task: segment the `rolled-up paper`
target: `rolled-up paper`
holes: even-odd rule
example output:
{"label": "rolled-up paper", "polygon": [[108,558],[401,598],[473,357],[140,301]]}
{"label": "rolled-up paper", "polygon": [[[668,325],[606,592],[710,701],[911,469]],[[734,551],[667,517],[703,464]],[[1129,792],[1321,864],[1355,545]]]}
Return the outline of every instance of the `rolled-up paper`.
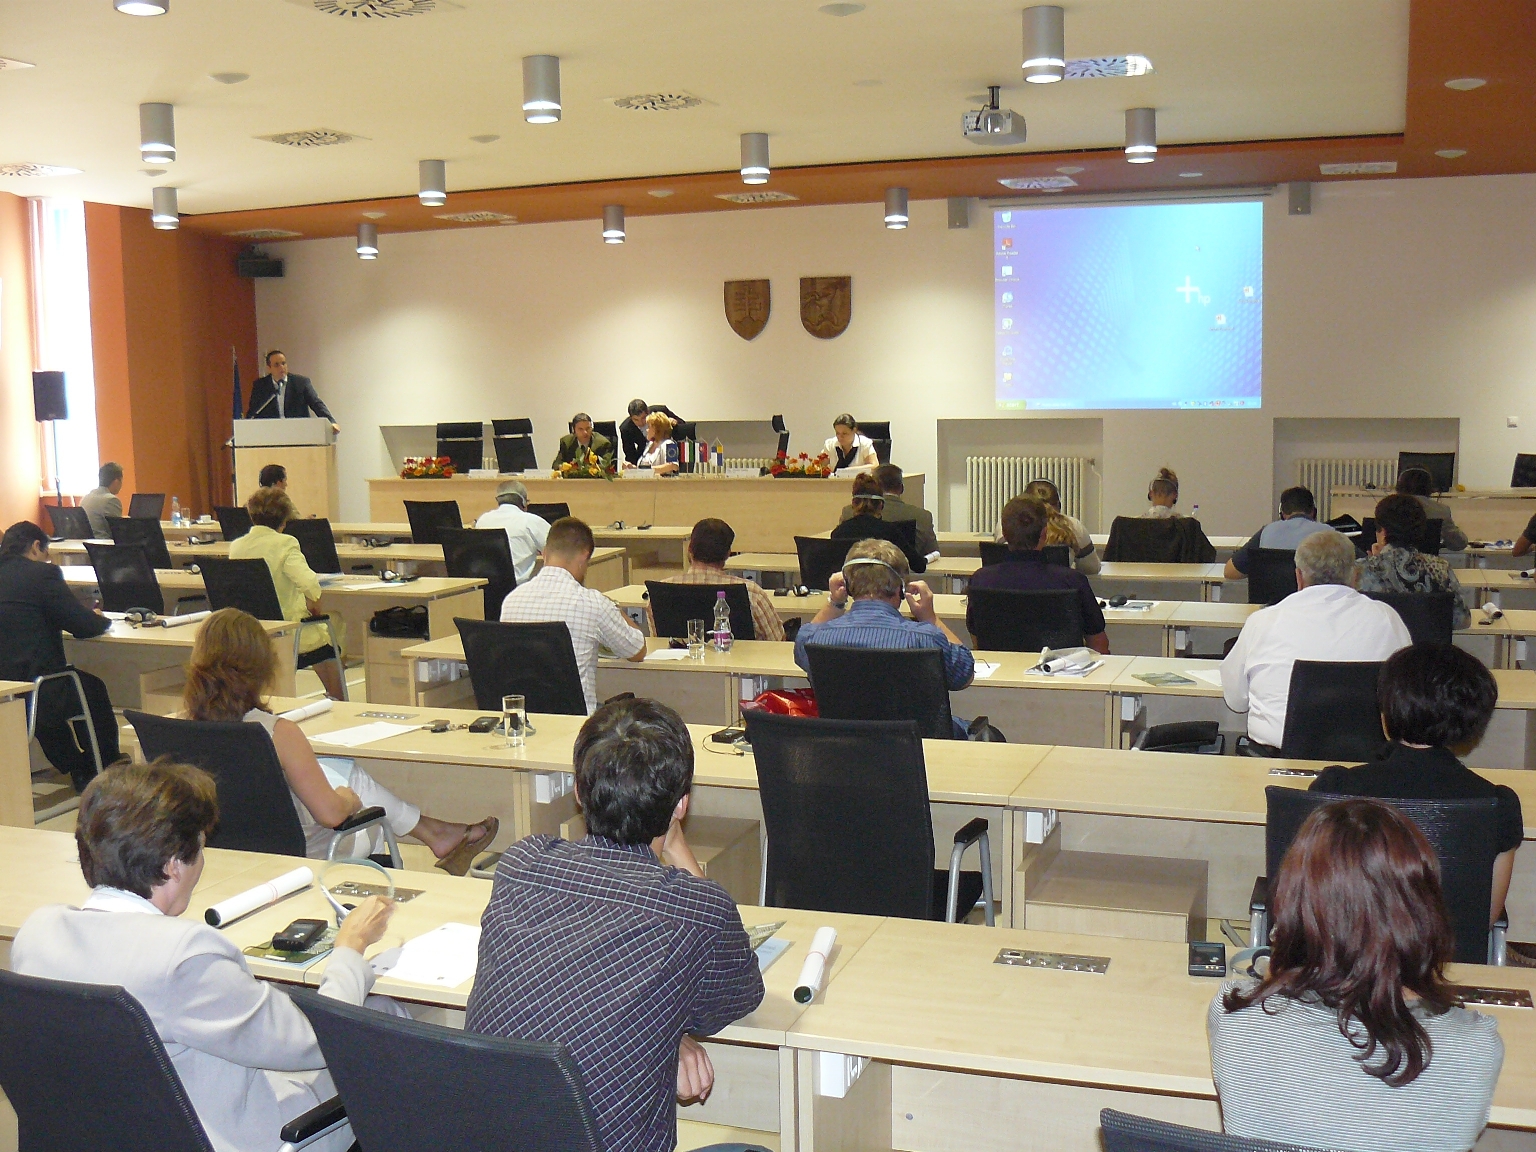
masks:
{"label": "rolled-up paper", "polygon": [[808,955],[796,982],[794,998],[798,1003],[809,1004],[820,989],[832,950],[836,942],[836,928],[825,926],[818,929],[813,938]]}
{"label": "rolled-up paper", "polygon": [[206,620],[211,615],[210,611],[204,610],[177,616],[161,616],[154,623],[159,626],[166,628],[177,627]]}
{"label": "rolled-up paper", "polygon": [[1481,607],[1481,611],[1486,621],[1490,623],[1502,617],[1503,613],[1499,606],[1491,601],[1487,601]]}
{"label": "rolled-up paper", "polygon": [[314,876],[312,870],[305,865],[280,876],[271,881],[254,887],[236,895],[206,910],[205,919],[210,926],[219,927],[304,888],[313,882]]}
{"label": "rolled-up paper", "polygon": [[286,719],[295,723],[299,723],[306,719],[332,711],[332,702],[330,698],[326,697],[309,704],[279,714],[280,718]]}
{"label": "rolled-up paper", "polygon": [[1058,672],[1083,667],[1093,662],[1096,657],[1091,651],[1084,649],[1077,649],[1041,661],[1041,667],[1048,672]]}

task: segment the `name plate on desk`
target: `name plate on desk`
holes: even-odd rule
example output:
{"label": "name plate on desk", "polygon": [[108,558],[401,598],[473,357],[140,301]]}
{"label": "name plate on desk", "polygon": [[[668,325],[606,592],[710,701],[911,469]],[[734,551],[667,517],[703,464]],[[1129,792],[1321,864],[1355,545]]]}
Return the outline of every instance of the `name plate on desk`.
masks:
{"label": "name plate on desk", "polygon": [[271,418],[241,419],[233,423],[234,447],[325,446],[335,442],[330,421],[319,417],[285,419]]}
{"label": "name plate on desk", "polygon": [[1000,950],[994,962],[1001,965],[1065,971],[1085,972],[1099,974],[1105,974],[1110,963],[1110,957],[1065,954],[1005,948]]}
{"label": "name plate on desk", "polygon": [[1475,986],[1452,985],[1450,989],[1457,1003],[1465,1007],[1477,1007],[1482,1006],[1532,1009],[1533,1005],[1531,993],[1524,989],[1494,988]]}

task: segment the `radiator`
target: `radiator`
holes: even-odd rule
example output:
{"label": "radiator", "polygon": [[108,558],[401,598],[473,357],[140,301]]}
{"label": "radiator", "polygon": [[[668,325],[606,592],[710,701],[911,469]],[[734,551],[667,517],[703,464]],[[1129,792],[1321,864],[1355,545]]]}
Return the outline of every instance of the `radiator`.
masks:
{"label": "radiator", "polygon": [[1334,486],[1360,487],[1370,484],[1389,493],[1394,488],[1397,477],[1397,459],[1341,458],[1304,458],[1297,460],[1297,483],[1308,488],[1313,493],[1321,520],[1331,519],[1331,491]]}
{"label": "radiator", "polygon": [[1063,513],[1081,520],[1083,516],[1085,474],[1094,461],[1088,458],[1068,457],[967,457],[966,464],[970,532],[992,533],[999,520],[1003,506],[1013,497],[1021,494],[1030,481],[1040,479],[1051,480],[1059,489]]}

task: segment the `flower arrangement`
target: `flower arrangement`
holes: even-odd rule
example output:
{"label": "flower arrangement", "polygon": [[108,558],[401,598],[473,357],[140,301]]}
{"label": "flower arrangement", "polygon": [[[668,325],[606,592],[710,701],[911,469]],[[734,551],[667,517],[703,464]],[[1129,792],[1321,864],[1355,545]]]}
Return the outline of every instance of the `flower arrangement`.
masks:
{"label": "flower arrangement", "polygon": [[451,478],[455,473],[450,457],[432,457],[406,457],[400,475],[404,479],[423,478]]}
{"label": "flower arrangement", "polygon": [[560,464],[557,475],[562,479],[599,479],[613,480],[615,468],[613,462],[602,458],[589,448],[582,459],[575,461],[568,461]]}
{"label": "flower arrangement", "polygon": [[798,477],[823,478],[831,475],[832,471],[831,461],[827,453],[823,452],[814,457],[803,452],[794,457],[789,457],[783,452],[778,452],[769,470],[770,475],[776,477]]}

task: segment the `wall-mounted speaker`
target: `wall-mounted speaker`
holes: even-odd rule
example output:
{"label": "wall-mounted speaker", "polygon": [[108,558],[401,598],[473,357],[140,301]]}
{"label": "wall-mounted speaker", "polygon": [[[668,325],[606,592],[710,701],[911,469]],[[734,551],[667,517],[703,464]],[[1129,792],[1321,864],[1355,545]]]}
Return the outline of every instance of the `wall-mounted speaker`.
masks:
{"label": "wall-mounted speaker", "polygon": [[65,388],[65,373],[61,371],[36,371],[32,373],[33,385],[35,421],[42,422],[68,419],[68,412]]}
{"label": "wall-mounted speaker", "polygon": [[953,229],[965,229],[970,227],[970,197],[948,197],[947,202],[948,228]]}
{"label": "wall-mounted speaker", "polygon": [[1291,182],[1287,185],[1288,199],[1288,215],[1311,215],[1311,182]]}

